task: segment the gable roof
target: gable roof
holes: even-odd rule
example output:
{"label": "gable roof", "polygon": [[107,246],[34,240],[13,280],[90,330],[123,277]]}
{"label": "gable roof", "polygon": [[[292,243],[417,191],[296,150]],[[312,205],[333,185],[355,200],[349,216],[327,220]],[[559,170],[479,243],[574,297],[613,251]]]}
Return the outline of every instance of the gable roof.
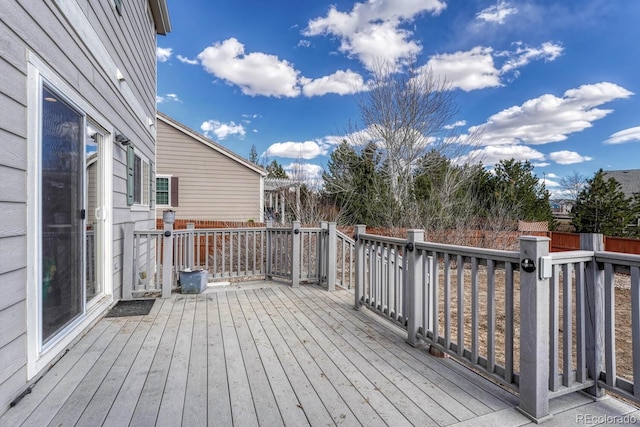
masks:
{"label": "gable roof", "polygon": [[640,169],[636,169],[632,170],[627,170],[605,171],[604,172],[606,178],[613,178],[620,183],[621,189],[625,194],[626,197],[632,197],[634,193],[640,193]]}
{"label": "gable roof", "polygon": [[219,153],[254,171],[262,176],[268,175],[265,169],[253,163],[221,145],[211,140],[164,114],[158,111],[156,115],[157,119],[192,138],[197,141]]}

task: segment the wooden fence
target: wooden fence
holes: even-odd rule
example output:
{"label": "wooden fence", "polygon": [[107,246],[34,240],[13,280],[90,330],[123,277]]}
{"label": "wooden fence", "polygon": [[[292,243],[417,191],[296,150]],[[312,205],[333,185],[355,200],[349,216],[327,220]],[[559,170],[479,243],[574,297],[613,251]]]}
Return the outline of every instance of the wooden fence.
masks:
{"label": "wooden fence", "polygon": [[[550,250],[553,252],[580,250],[580,234],[576,233],[552,232],[547,232],[546,235],[551,239]],[[625,238],[608,236],[604,236],[604,251],[633,254],[640,254],[640,239]]]}

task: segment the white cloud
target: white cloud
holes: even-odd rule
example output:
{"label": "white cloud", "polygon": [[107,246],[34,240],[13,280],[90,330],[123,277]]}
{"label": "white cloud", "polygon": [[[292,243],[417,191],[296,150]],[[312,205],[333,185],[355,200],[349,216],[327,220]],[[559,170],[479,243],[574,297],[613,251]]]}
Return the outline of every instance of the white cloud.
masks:
{"label": "white cloud", "polygon": [[[243,120],[241,121],[249,125],[252,121],[252,119],[260,118],[261,116],[258,114],[242,114]],[[257,132],[255,129],[254,132]]]}
{"label": "white cloud", "polygon": [[310,41],[305,39],[301,39],[296,46],[306,48],[310,47],[311,43]]}
{"label": "white cloud", "polygon": [[540,179],[539,178],[539,182],[544,184],[546,188],[555,188],[560,186],[560,184],[556,181],[554,181],[547,178],[549,178],[551,174],[546,174],[546,178]]}
{"label": "white cloud", "polygon": [[448,125],[446,125],[445,124],[444,129],[453,129],[457,127],[465,126],[468,123],[464,120],[460,120]]}
{"label": "white cloud", "polygon": [[[513,73],[517,78],[518,70],[535,60],[553,61],[562,54],[563,50],[561,45],[548,42],[534,48],[518,42],[515,50],[495,52],[491,47],[477,46],[467,51],[459,51],[452,53],[437,54],[432,56],[422,70],[432,70],[436,76],[444,78],[451,84],[452,88],[457,88],[467,91],[476,90],[485,88],[502,86],[504,76],[508,73]],[[502,66],[498,68],[496,60],[501,60],[505,58]]]}
{"label": "white cloud", "polygon": [[228,123],[223,123],[219,121],[215,120],[209,120],[202,123],[201,129],[208,138],[214,139],[213,136],[217,137],[217,139],[222,140],[232,135],[237,135],[241,137],[241,138],[245,136],[246,132],[243,126],[232,121]]}
{"label": "white cloud", "polygon": [[196,59],[190,59],[181,55],[177,55],[176,57],[180,62],[192,65],[196,65],[200,62]]}
{"label": "white cloud", "polygon": [[167,62],[170,58],[172,54],[172,48],[166,48],[156,47],[156,58],[158,62]]}
{"label": "white cloud", "polygon": [[341,95],[346,95],[356,93],[366,89],[365,85],[361,75],[350,70],[343,71],[339,70],[333,74],[316,79],[301,78],[301,82],[303,86],[303,94],[308,97],[317,96],[321,96],[329,93],[333,93]]}
{"label": "white cloud", "polygon": [[339,50],[347,55],[357,57],[367,69],[372,69],[378,61],[383,60],[393,64],[397,64],[419,53],[422,48],[416,41],[409,39],[413,35],[410,31],[400,28],[401,24],[411,22],[418,15],[427,12],[437,15],[446,8],[446,2],[439,0],[368,0],[362,3],[355,3],[350,13],[338,11],[335,6],[331,6],[326,16],[310,20],[307,27],[302,33],[307,36],[330,35],[340,39],[340,45]]}
{"label": "white cloud", "polygon": [[608,115],[612,110],[595,108],[612,100],[630,97],[633,93],[615,84],[606,82],[584,85],[574,89],[567,90],[561,98],[548,94],[529,100],[520,106],[511,107],[493,115],[484,124],[469,128],[470,132],[480,131],[480,142],[485,145],[498,145],[502,144],[511,145],[520,143],[535,144],[543,144],[566,140],[569,134],[581,131],[592,126],[593,122]]}
{"label": "white cloud", "polygon": [[501,86],[500,75],[500,71],[494,66],[494,60],[492,55],[493,49],[489,47],[475,47],[468,51],[459,51],[454,53],[433,55],[422,69],[426,70],[431,69],[436,75],[446,79],[451,84],[452,88],[459,88],[465,91],[469,91],[484,88]]}
{"label": "white cloud", "polygon": [[586,162],[592,160],[592,158],[587,156],[583,156],[576,152],[565,150],[549,153],[549,158],[553,161],[559,164],[564,165]]}
{"label": "white cloud", "polygon": [[508,58],[502,67],[499,73],[504,74],[524,66],[535,60],[543,60],[546,62],[556,60],[563,52],[563,47],[559,44],[551,42],[546,42],[536,48],[528,46],[518,42],[516,50],[512,52],[508,51],[499,53],[499,56],[504,56]]}
{"label": "white cloud", "polygon": [[163,96],[157,95],[156,96],[156,103],[171,102],[171,101],[176,102],[182,102],[178,96],[179,95],[172,93],[170,93]]}
{"label": "white cloud", "polygon": [[500,24],[504,24],[506,18],[510,15],[516,14],[518,12],[517,8],[511,7],[510,3],[500,0],[498,0],[497,4],[484,9],[476,15],[477,19],[487,22],[492,23]]}
{"label": "white cloud", "polygon": [[553,179],[560,178],[557,174],[553,173],[547,173],[545,177]]}
{"label": "white cloud", "polygon": [[328,146],[320,141],[307,141],[303,142],[285,142],[272,144],[266,151],[266,155],[272,157],[295,158],[293,159],[301,158],[306,160],[314,158],[321,155],[326,155],[328,151]]}
{"label": "white cloud", "polygon": [[281,60],[276,56],[258,52],[245,54],[243,45],[234,37],[221,42],[217,43],[204,49],[198,56],[205,70],[231,84],[239,86],[244,94],[253,96],[258,95],[278,97],[296,97],[301,93],[297,83],[299,73],[287,60]]}
{"label": "white cloud", "polygon": [[473,150],[467,154],[453,159],[454,163],[458,164],[471,163],[482,163],[486,165],[493,165],[503,160],[514,159],[517,161],[531,160],[529,161],[544,161],[546,156],[542,153],[528,146],[515,144],[511,145],[489,146]]}
{"label": "white cloud", "polygon": [[299,179],[308,185],[314,186],[320,183],[322,179],[323,168],[320,165],[303,163],[294,162],[283,167],[289,176],[294,179]]}
{"label": "white cloud", "polygon": [[608,139],[603,142],[606,144],[619,144],[629,142],[640,142],[640,126],[619,131],[611,135]]}

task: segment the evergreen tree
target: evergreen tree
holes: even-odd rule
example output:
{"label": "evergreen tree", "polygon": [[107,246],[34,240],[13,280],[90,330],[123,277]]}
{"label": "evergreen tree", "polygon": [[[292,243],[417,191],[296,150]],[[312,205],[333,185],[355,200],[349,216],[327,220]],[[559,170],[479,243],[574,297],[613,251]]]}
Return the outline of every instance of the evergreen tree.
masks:
{"label": "evergreen tree", "polygon": [[493,193],[491,203],[500,206],[509,208],[513,214],[513,220],[538,221],[548,221],[550,229],[554,229],[555,225],[549,201],[550,195],[545,186],[533,173],[533,167],[529,161],[518,161],[513,159],[500,161],[495,168],[495,174],[490,180]]}
{"label": "evergreen tree", "polygon": [[282,166],[275,159],[266,167],[267,173],[267,177],[272,178],[288,178],[288,176],[286,172]]}
{"label": "evergreen tree", "polygon": [[393,199],[387,183],[382,174],[381,154],[374,143],[370,143],[359,153],[344,140],[331,155],[327,165],[327,170],[323,175],[326,196],[341,210],[341,220],[348,224],[366,224],[372,226],[393,226],[397,216],[397,211],[388,208],[393,205]]}
{"label": "evergreen tree", "polygon": [[627,226],[634,218],[634,205],[631,200],[627,199],[618,182],[613,178],[606,178],[604,173],[602,169],[595,173],[593,178],[587,180],[587,185],[578,195],[576,202],[571,211],[572,223],[578,233],[600,233],[611,236],[624,236]]}
{"label": "evergreen tree", "polygon": [[259,165],[259,160],[256,147],[257,146],[253,145],[252,144],[249,156],[249,161],[257,165]]}

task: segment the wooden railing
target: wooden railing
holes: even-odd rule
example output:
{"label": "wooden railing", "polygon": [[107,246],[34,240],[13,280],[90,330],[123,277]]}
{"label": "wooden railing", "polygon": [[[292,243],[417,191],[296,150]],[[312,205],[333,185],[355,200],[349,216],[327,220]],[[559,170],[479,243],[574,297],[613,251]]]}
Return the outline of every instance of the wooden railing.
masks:
{"label": "wooden railing", "polygon": [[[595,251],[595,263],[599,266],[595,274],[599,291],[603,285],[605,295],[599,294],[596,299],[596,336],[604,338],[604,343],[598,340],[598,352],[594,355],[598,382],[598,386],[618,393],[636,402],[640,401],[640,303],[640,256],[600,251]],[[624,372],[618,364],[624,361],[628,363]],[[604,354],[604,360],[600,357]]]}
{"label": "wooden railing", "polygon": [[[581,235],[581,251],[550,253],[548,237],[521,236],[519,252],[491,250],[425,242],[422,230],[409,230],[407,240],[367,234],[365,226],[356,226],[356,273],[355,308],[365,307],[392,321],[407,331],[407,341],[414,346],[428,345],[483,373],[518,393],[520,397],[519,409],[534,420],[542,421],[550,417],[548,400],[581,389],[597,398],[607,389],[640,403],[640,351],[632,351],[640,347],[640,256],[602,251],[603,239],[601,235]],[[620,354],[633,354],[623,373],[619,373]],[[625,310],[629,318],[622,322],[615,309]],[[627,345],[626,351],[616,352],[617,345]]]}
{"label": "wooden railing", "polygon": [[133,261],[123,269],[123,298],[159,289],[166,298],[177,285],[178,272],[187,268],[207,269],[211,279],[253,277],[286,280],[294,287],[305,281],[323,284],[329,291],[338,286],[353,289],[355,308],[365,307],[406,330],[408,342],[415,346],[429,345],[436,353],[445,354],[495,380],[519,394],[519,409],[533,419],[542,421],[549,417],[549,400],[573,391],[582,390],[597,398],[609,390],[640,403],[640,351],[633,351],[640,348],[640,256],[605,251],[602,235],[581,235],[580,250],[550,253],[549,237],[524,236],[519,239],[519,251],[506,251],[440,244],[426,241],[422,230],[408,230],[406,239],[367,234],[365,226],[356,226],[354,240],[336,230],[335,223],[323,223],[317,228],[304,228],[296,221],[289,227],[264,227],[224,229],[173,230],[169,223],[164,230],[134,231],[133,224],[125,224],[124,257]]}
{"label": "wooden railing", "polygon": [[124,258],[133,262],[123,264],[123,299],[131,299],[135,295],[152,292],[162,292],[163,297],[169,297],[178,284],[179,272],[188,269],[207,270],[211,280],[246,278],[250,277],[286,280],[296,287],[301,282],[323,283],[332,291],[336,283],[347,288],[353,286],[354,271],[353,256],[354,241],[336,230],[335,223],[323,223],[319,228],[302,228],[299,222],[295,222],[289,227],[274,227],[269,223],[264,227],[197,229],[190,223],[186,229],[174,230],[171,224],[164,224],[164,230],[153,230],[135,231],[133,222],[124,225]]}

